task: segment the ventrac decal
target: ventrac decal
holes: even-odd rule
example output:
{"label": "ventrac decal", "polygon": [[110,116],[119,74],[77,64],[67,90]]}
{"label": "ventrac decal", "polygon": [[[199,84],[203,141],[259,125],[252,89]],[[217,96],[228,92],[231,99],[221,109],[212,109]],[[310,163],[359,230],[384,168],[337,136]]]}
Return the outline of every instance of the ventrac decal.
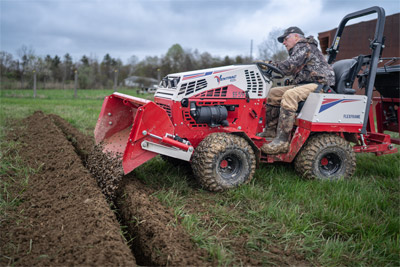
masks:
{"label": "ventrac decal", "polygon": [[324,99],[321,105],[319,112],[320,113],[338,104],[344,103],[348,103],[352,102],[361,101],[357,99]]}
{"label": "ventrac decal", "polygon": [[230,82],[232,82],[236,81],[236,79],[237,75],[227,76],[223,77],[223,75],[221,75],[213,77],[216,78],[218,82],[219,85],[221,81],[230,80]]}
{"label": "ventrac decal", "polygon": [[228,70],[216,71],[205,72],[193,74],[183,76],[183,79],[181,80],[187,80],[201,77],[208,76],[214,74],[222,73],[228,71],[232,70],[230,69],[226,69]]}

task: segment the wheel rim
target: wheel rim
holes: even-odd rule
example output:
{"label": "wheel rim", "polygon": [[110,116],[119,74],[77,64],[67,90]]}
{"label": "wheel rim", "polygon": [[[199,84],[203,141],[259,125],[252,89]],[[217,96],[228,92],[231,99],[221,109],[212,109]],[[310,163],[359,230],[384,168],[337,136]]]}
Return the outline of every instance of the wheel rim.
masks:
{"label": "wheel rim", "polygon": [[319,162],[319,169],[322,174],[326,176],[329,176],[334,174],[338,172],[340,169],[342,165],[342,161],[340,157],[337,154],[333,153],[327,153],[321,157],[321,159]]}
{"label": "wheel rim", "polygon": [[223,156],[219,162],[217,170],[221,177],[226,180],[234,180],[234,177],[239,174],[242,166],[242,164],[238,156],[234,154],[228,154]]}

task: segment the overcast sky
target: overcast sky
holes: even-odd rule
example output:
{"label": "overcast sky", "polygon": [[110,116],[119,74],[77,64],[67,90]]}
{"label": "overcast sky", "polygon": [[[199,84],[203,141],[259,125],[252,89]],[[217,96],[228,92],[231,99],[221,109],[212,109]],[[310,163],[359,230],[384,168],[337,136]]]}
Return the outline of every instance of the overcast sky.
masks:
{"label": "overcast sky", "polygon": [[[126,63],[130,56],[135,55],[141,59],[147,56],[162,56],[173,44],[178,43],[185,49],[197,50],[201,53],[208,52],[215,56],[223,56],[250,55],[250,42],[253,40],[253,57],[257,57],[258,46],[273,28],[285,28],[295,25],[299,27],[308,35],[314,35],[337,27],[342,18],[349,13],[365,8],[377,5],[383,7],[388,15],[400,12],[400,0],[246,0],[131,0],[84,0],[0,0],[0,50],[9,52],[17,56],[17,50],[23,45],[33,48],[36,55],[44,56],[48,54],[62,56],[69,52],[75,62],[85,55],[95,57],[101,61],[106,53]],[[362,19],[367,20],[376,18],[375,14]]]}

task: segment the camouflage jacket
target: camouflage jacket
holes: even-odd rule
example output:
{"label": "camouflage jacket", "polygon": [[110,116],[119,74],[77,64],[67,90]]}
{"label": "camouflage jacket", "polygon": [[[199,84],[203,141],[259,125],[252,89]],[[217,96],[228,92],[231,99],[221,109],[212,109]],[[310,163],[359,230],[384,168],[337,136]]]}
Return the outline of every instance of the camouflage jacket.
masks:
{"label": "camouflage jacket", "polygon": [[323,84],[327,84],[330,86],[334,86],[335,82],[335,78],[333,69],[327,62],[322,53],[318,48],[317,43],[313,37],[313,35],[298,41],[289,51],[289,58],[283,61],[278,62],[274,62],[274,65],[280,69],[285,75],[292,75],[295,84],[299,84],[303,82],[313,82]]}

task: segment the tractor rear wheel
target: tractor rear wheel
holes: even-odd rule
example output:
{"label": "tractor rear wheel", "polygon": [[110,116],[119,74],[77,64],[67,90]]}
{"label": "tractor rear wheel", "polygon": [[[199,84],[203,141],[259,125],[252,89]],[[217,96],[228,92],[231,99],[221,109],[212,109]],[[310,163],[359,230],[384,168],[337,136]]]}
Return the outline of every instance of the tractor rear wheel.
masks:
{"label": "tractor rear wheel", "polygon": [[347,178],[353,175],[356,165],[355,153],[350,145],[346,140],[335,134],[320,134],[310,137],[310,138],[295,159],[295,170],[306,178],[311,179],[332,180],[336,180],[342,178]]}
{"label": "tractor rear wheel", "polygon": [[196,177],[202,186],[208,190],[213,191],[222,191],[239,186],[250,181],[254,174],[256,166],[256,159],[253,149],[245,139],[241,137],[226,133],[212,133],[202,140],[194,152],[192,160],[192,168]]}

